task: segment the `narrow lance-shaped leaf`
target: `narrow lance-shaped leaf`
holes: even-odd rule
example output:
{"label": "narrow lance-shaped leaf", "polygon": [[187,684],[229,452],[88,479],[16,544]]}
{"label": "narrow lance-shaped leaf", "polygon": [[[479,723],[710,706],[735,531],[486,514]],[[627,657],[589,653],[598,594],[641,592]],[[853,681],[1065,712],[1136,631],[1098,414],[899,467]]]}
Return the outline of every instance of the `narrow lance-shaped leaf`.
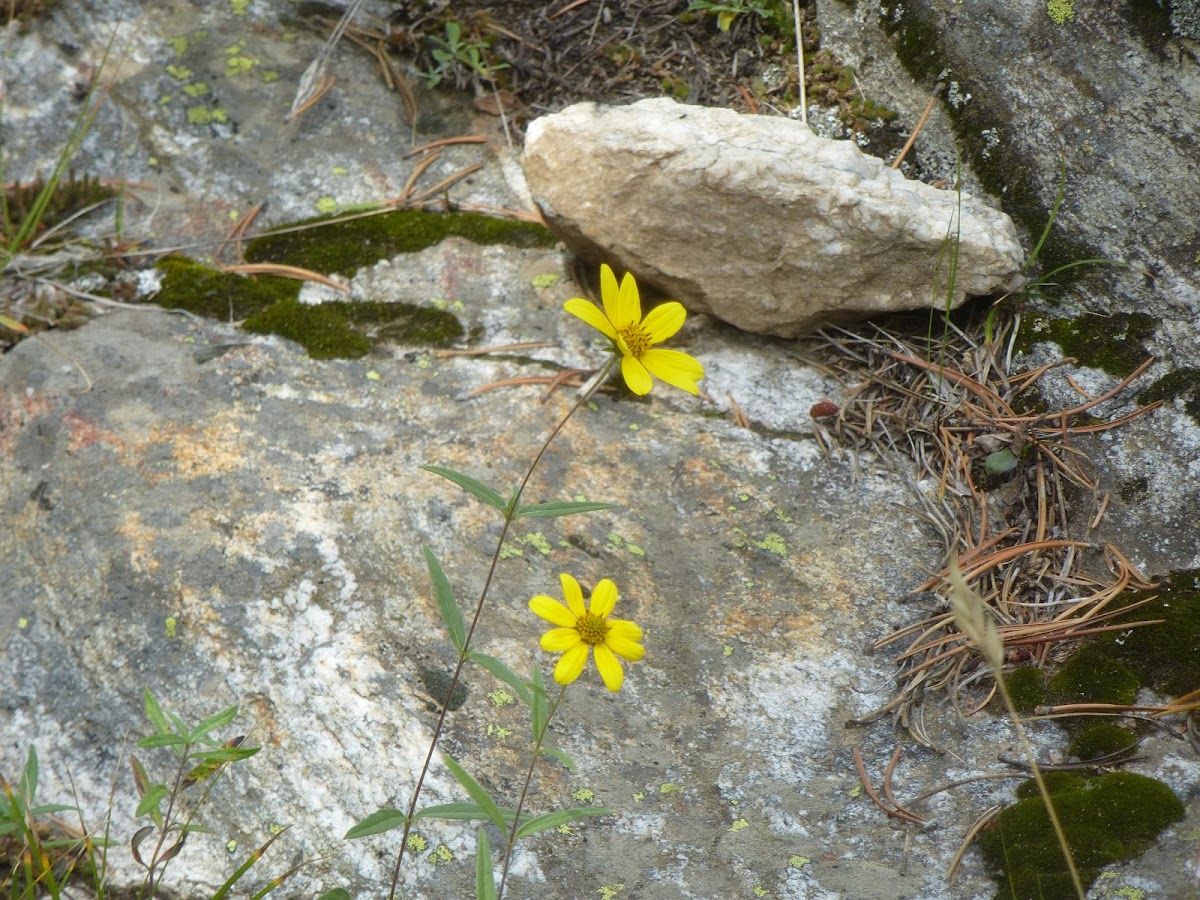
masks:
{"label": "narrow lance-shaped leaf", "polygon": [[159,734],[168,734],[171,730],[166,717],[156,699],[149,689],[144,690],[144,709],[147,718]]}
{"label": "narrow lance-shaped leaf", "polygon": [[469,659],[488,671],[514,690],[521,699],[528,705],[531,699],[531,693],[529,687],[515,673],[499,660],[492,656],[474,651],[470,651]]}
{"label": "narrow lance-shaped leaf", "polygon": [[161,814],[159,808],[162,800],[166,798],[169,792],[165,784],[148,785],[144,794],[141,798],[135,812],[135,816],[157,813]]}
{"label": "narrow lance-shaped leaf", "polygon": [[210,732],[231,723],[238,714],[238,706],[234,705],[201,722],[191,733],[189,739],[191,743],[195,743]]}
{"label": "narrow lance-shaped leaf", "polygon": [[[477,803],[458,802],[429,806],[417,811],[413,817],[414,821],[426,818],[441,820],[480,820],[489,818],[487,812]],[[516,810],[510,807],[497,807],[507,823],[511,823],[516,814]],[[523,820],[529,818],[529,814],[523,814]]]}
{"label": "narrow lance-shaped leaf", "polygon": [[501,513],[507,513],[507,503],[498,492],[472,477],[448,468],[434,465],[422,465],[420,468],[443,477],[462,488]]}
{"label": "narrow lance-shaped leaf", "polygon": [[555,501],[545,503],[521,505],[515,517],[516,519],[539,518],[552,518],[587,512],[617,508],[618,504],[588,501]]}
{"label": "narrow lance-shaped leaf", "polygon": [[454,646],[462,652],[466,641],[466,630],[463,618],[454,596],[450,583],[432,550],[426,545],[424,552],[439,609]]}
{"label": "narrow lance-shaped leaf", "polygon": [[30,745],[25,766],[18,784],[18,791],[23,803],[31,804],[36,795],[39,777],[39,764],[35,747]]}
{"label": "narrow lance-shaped leaf", "polygon": [[496,825],[499,830],[504,831],[506,826],[505,819],[499,808],[484,788],[458,763],[447,753],[444,757],[447,766],[459,782],[467,791],[470,796],[483,810],[491,822]]}
{"label": "narrow lance-shaped leaf", "polygon": [[476,875],[476,894],[477,900],[496,900],[497,894],[492,865],[490,847],[485,828],[480,828],[478,833],[477,846]]}
{"label": "narrow lance-shaped leaf", "polygon": [[570,755],[558,748],[543,745],[540,750],[541,753],[556,759],[560,762],[571,772],[575,772],[577,767]]}
{"label": "narrow lance-shaped leaf", "polygon": [[401,810],[390,808],[382,808],[367,816],[346,832],[343,839],[350,840],[386,832],[405,825],[407,818]]}
{"label": "narrow lance-shaped leaf", "polygon": [[556,828],[586,817],[610,814],[611,810],[598,807],[585,807],[560,810],[535,817],[522,824],[517,831],[517,840],[552,828]]}

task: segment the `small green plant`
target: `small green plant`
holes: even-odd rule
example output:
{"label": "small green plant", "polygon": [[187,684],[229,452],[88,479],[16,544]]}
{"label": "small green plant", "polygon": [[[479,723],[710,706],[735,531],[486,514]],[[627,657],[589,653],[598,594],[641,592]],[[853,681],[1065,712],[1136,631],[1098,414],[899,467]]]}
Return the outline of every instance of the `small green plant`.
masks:
{"label": "small green plant", "polygon": [[749,13],[765,19],[772,19],[774,11],[771,7],[779,5],[773,4],[768,0],[727,0],[727,2],[712,2],[712,0],[691,0],[688,7],[688,11],[700,11],[716,15],[718,29],[723,32],[728,31],[738,16]]}
{"label": "small green plant", "polygon": [[435,64],[421,73],[430,87],[435,87],[452,75],[457,87],[464,87],[470,78],[477,78],[494,84],[496,72],[510,67],[507,63],[491,61],[489,54],[491,44],[484,39],[464,40],[462,27],[458,22],[450,21],[445,24],[445,37],[430,37],[430,43],[434,46],[429,50]]}
{"label": "small green plant", "polygon": [[21,775],[15,788],[0,774],[0,786],[4,794],[0,799],[0,891],[9,897],[30,898],[42,895],[59,898],[79,863],[85,859],[95,861],[95,845],[85,832],[76,833],[55,817],[55,813],[77,810],[74,806],[59,804],[40,804],[36,802],[39,774],[38,757],[35,748],[31,746]]}
{"label": "small green plant", "polygon": [[642,631],[635,623],[610,617],[619,598],[615,583],[606,577],[598,582],[586,606],[580,582],[565,572],[560,577],[565,604],[547,595],[536,595],[528,604],[534,613],[554,626],[541,637],[541,649],[561,655],[552,676],[561,689],[553,696],[547,693],[540,665],[535,662],[526,681],[501,661],[471,648],[509,529],[520,520],[552,518],[612,508],[612,504],[578,499],[524,505],[521,500],[529,481],[558,433],[618,365],[627,387],[638,396],[649,394],[656,378],[697,396],[704,371],[700,363],[688,354],[655,346],[673,336],[682,326],[687,313],[679,302],[669,301],[643,315],[636,280],[627,273],[619,284],[610,266],[601,266],[601,307],[581,297],[568,300],[563,309],[595,328],[608,340],[613,356],[584,388],[537,452],[520,483],[506,495],[466,474],[438,466],[421,467],[454,483],[503,517],[499,538],[469,626],[439,560],[428,546],[424,553],[439,611],[458,660],[443,697],[452,699],[464,667],[471,662],[494,675],[530,708],[531,756],[515,807],[501,806],[461,764],[443,752],[442,760],[471,800],[417,808],[421,792],[444,728],[450,700],[443,702],[427,753],[406,810],[387,808],[369,814],[345,835],[350,840],[402,828],[389,897],[395,897],[404,852],[415,848],[409,832],[417,821],[428,819],[490,821],[505,837],[497,888],[489,839],[484,829],[478,832],[476,859],[476,895],[483,900],[502,898],[514,845],[521,839],[590,816],[604,815],[609,810],[594,806],[568,807],[533,816],[524,810],[537,762],[547,755],[574,770],[574,763],[566,753],[545,743],[548,728],[568,685],[579,679],[591,657],[607,689],[617,694],[625,680],[621,660],[636,661],[643,657]]}

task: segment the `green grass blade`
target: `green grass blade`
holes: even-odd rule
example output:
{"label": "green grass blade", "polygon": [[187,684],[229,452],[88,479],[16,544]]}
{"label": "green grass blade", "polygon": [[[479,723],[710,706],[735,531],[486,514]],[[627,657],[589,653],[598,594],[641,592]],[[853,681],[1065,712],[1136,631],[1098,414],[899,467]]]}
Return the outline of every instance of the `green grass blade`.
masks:
{"label": "green grass blade", "polygon": [[466,641],[466,628],[461,612],[458,606],[451,586],[440,564],[430,548],[426,545],[424,552],[439,609],[454,646],[462,652]]}
{"label": "green grass blade", "polygon": [[212,896],[211,900],[221,900],[263,855],[267,850],[287,829],[283,829],[269,838],[264,844],[250,854],[245,861]]}
{"label": "green grass blade", "polygon": [[544,681],[539,667],[535,665],[533,669],[532,684],[532,697],[530,703],[532,736],[535,744],[543,737],[548,719],[548,711],[547,698]]}

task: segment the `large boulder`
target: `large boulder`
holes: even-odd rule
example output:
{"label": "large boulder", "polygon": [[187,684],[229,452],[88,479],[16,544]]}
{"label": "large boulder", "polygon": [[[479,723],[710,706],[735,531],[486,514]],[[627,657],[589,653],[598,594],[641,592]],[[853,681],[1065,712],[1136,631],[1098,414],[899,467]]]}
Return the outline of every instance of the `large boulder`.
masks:
{"label": "large boulder", "polygon": [[958,238],[958,267],[951,305],[957,306],[969,295],[985,295],[1012,287],[1025,258],[1011,219],[971,196],[912,181],[848,142],[823,139],[793,120],[683,105],[661,97],[618,108],[582,103],[532,122],[526,138],[525,165],[529,185],[551,228],[578,255],[628,268],[693,310],[708,313],[746,330],[791,338],[827,322],[945,304],[948,240]]}

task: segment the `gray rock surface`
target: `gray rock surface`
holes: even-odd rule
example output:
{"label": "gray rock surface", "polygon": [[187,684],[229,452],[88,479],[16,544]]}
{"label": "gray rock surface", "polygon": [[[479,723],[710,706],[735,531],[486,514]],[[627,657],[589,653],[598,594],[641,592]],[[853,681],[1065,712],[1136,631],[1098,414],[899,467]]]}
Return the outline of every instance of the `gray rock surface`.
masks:
{"label": "gray rock surface", "polygon": [[[143,687],[192,721],[234,702],[244,711],[235,729],[265,749],[219,785],[204,819],[216,835],[196,835],[173,865],[165,896],[206,897],[276,825],[293,825],[254,871],[254,884],[319,854],[281,894],[305,898],[341,883],[356,897],[383,897],[395,841],[341,842],[346,827],[378,806],[403,803],[433,723],[420,670],[446,668],[452,658],[423,569],[422,544],[438,551],[462,599],[474,595],[496,535],[495,519],[418,464],[445,463],[499,485],[510,483],[568,400],[560,394],[541,406],[537,387],[463,396],[498,378],[546,374],[602,358],[585,329],[556,310],[578,288],[534,277],[565,274],[560,255],[450,241],[411,258],[381,263],[352,279],[353,296],[441,302],[485,345],[543,338],[554,346],[487,357],[447,359],[413,346],[386,347],[360,361],[316,363],[286,341],[248,337],[233,326],[146,311],[110,314],[80,330],[26,343],[0,361],[0,767],[11,781],[32,743],[41,752],[43,800],[72,803],[72,778],[87,822],[100,820],[116,776],[111,887],[121,889],[141,878],[127,852],[136,801],[122,745],[147,729],[140,710]],[[645,403],[604,397],[562,435],[533,488],[536,501],[578,494],[622,503],[621,509],[517,531],[483,627],[482,647],[522,670],[541,655],[527,597],[554,588],[559,571],[618,581],[626,614],[646,627],[648,654],[615,700],[590,676],[573,688],[553,736],[581,764],[577,774],[546,765],[534,801],[545,810],[587,790],[617,814],[523,844],[510,897],[743,897],[765,892],[787,900],[991,897],[995,889],[972,852],[952,886],[941,878],[967,827],[985,806],[1011,800],[1011,781],[989,781],[939,795],[922,808],[938,827],[905,833],[860,793],[850,750],[860,747],[876,780],[900,737],[887,724],[848,730],[843,723],[886,699],[893,665],[863,646],[927,611],[899,598],[940,561],[941,544],[914,524],[904,461],[860,459],[860,479],[817,456],[808,407],[839,390],[796,344],[735,333],[697,315],[675,343],[704,361],[712,406],[657,389]],[[395,195],[412,172],[413,134],[364,53],[338,52],[334,93],[296,126],[278,125],[317,40],[279,20],[285,6],[106,3],[59,2],[50,21],[11,39],[4,115],[6,178],[46,170],[77,107],[69,94],[78,63],[95,62],[112,20],[134,37],[132,64],[81,150],[79,167],[155,184],[128,212],[127,228],[179,240],[220,238],[234,210],[268,197],[271,223],[311,214],[324,196],[343,205]],[[1116,119],[1092,118],[1115,153],[1155,174],[1141,190],[1149,206],[1191,207],[1180,144],[1161,140],[1164,166],[1145,154],[1192,84],[1188,56],[1148,54],[1135,31],[1100,34],[1089,25],[1109,7],[1077,5],[1082,25],[1021,69],[966,93],[1025,85],[1007,114],[1071,123],[1068,69],[1110,40],[1147,78],[1121,99]],[[1098,539],[1118,544],[1148,573],[1199,566],[1200,430],[1178,402],[1091,445],[1106,488],[1144,476],[1148,498],[1135,504],[1114,495]],[[1189,816],[1145,857],[1109,872],[1093,896],[1187,897],[1200,817],[1197,761],[1184,744],[1155,733],[1132,770],[1166,780],[1189,804]],[[511,798],[523,760],[525,712],[487,696],[496,683],[475,671],[445,746],[503,798]],[[952,753],[943,756],[907,745],[895,779],[901,801],[959,777],[1000,770],[995,756],[1014,742],[1007,723],[927,705],[928,727]],[[1120,272],[1078,288],[1089,303],[1165,311],[1152,347],[1177,365],[1197,353],[1192,283],[1176,253],[1153,290]],[[473,894],[474,829],[440,824],[419,829],[430,845],[404,877],[414,896],[451,899]],[[862,76],[872,97],[891,85],[914,122],[926,91],[908,80],[876,37],[877,5],[819,4],[822,14],[845,11],[851,24],[821,30],[863,56]],[[1186,217],[1152,220],[1113,201],[1094,220],[1068,186],[1069,228],[1091,240],[1119,221],[1151,262],[1186,244]],[[490,163],[452,198],[514,205],[502,164],[478,147],[452,147],[426,175],[428,185],[481,158]],[[1030,127],[1005,136],[1030,153],[1022,165],[1048,205],[1058,174],[1055,134]],[[461,133],[471,125],[451,101],[426,96],[419,140]],[[958,5],[955,27],[991,36],[995,3]],[[237,128],[189,123],[188,107],[220,103]],[[429,801],[463,798],[440,762],[430,783]],[[1033,734],[1042,758],[1064,746],[1058,727],[1041,723]],[[731,392],[759,430],[736,429],[721,417]],[[1083,389],[1102,392],[1113,380],[1090,369],[1074,373]],[[228,66],[225,51],[242,39],[257,67]],[[1178,73],[1170,103],[1140,102],[1164,85],[1163,71]],[[218,98],[185,101],[182,86],[205,80]],[[953,146],[917,147],[953,172]],[[1079,396],[1060,379],[1050,403]],[[1031,363],[1056,354],[1043,342]],[[159,773],[168,761],[142,751]]]}
{"label": "gray rock surface", "polygon": [[730,110],[686,106],[661,97],[618,108],[582,103],[530,123],[523,157],[530,188],[553,231],[584,259],[613,259],[693,310],[705,312],[748,331],[792,337],[832,321],[847,321],[887,312],[947,305],[943,260],[949,235],[959,237],[958,273],[951,305],[956,307],[969,295],[986,295],[1012,287],[1025,256],[1010,219],[974,198],[911,181],[848,142],[815,137],[804,125],[783,117],[740,115]]}

